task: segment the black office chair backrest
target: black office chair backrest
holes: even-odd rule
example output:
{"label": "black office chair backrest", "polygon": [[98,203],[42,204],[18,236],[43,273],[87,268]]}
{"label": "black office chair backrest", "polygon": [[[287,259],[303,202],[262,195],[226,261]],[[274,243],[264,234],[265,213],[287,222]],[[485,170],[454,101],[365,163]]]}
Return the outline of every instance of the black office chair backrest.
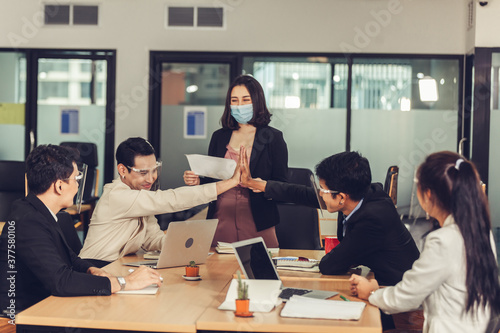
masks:
{"label": "black office chair backrest", "polygon": [[79,162],[84,163],[88,166],[83,197],[83,204],[96,199],[95,198],[96,182],[98,161],[97,148],[96,144],[87,142],[61,142],[60,146],[66,146],[71,147],[77,149],[80,153],[80,158]]}
{"label": "black office chair backrest", "polygon": [[398,166],[390,166],[388,169],[386,176],[384,187],[384,191],[390,196],[395,206],[397,205],[397,190],[398,176],[399,170]]}
{"label": "black office chair backrest", "polygon": [[[293,204],[285,203],[277,203],[280,216],[280,222],[276,227],[276,232],[280,248],[287,249],[301,249],[318,250],[322,248],[320,241],[318,213],[316,208]],[[313,174],[310,169],[298,168],[288,168],[288,182],[308,186],[312,186],[310,178]]]}
{"label": "black office chair backrest", "polygon": [[0,161],[0,221],[7,221],[10,214],[13,201],[25,197],[25,162],[19,161]]}

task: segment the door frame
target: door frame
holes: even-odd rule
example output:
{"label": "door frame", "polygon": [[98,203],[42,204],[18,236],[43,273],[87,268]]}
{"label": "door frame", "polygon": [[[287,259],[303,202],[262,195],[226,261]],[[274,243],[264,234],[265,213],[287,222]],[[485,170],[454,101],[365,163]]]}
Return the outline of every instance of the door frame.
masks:
{"label": "door frame", "polygon": [[105,115],[106,120],[104,138],[104,183],[112,182],[114,173],[114,152],[115,130],[115,106],[116,84],[116,50],[80,50],[58,49],[25,49],[27,62],[26,95],[26,111],[25,156],[36,146],[38,110],[38,61],[40,58],[57,59],[74,59],[97,60],[107,60],[107,65],[106,102]]}
{"label": "door frame", "polygon": [[229,85],[241,72],[242,65],[241,61],[242,57],[238,57],[238,54],[226,52],[180,52],[158,51],[151,51],[150,56],[150,81],[148,133],[148,139],[156,151],[159,158],[161,150],[160,144],[161,138],[161,102],[162,64],[170,62],[173,63],[196,63],[219,64],[230,64]]}

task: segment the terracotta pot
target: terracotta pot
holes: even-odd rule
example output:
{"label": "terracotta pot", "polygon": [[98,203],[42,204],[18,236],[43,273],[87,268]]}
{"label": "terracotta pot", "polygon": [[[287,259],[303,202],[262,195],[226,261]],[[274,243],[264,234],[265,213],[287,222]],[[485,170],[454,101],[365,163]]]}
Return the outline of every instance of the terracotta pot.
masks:
{"label": "terracotta pot", "polygon": [[195,277],[199,276],[199,266],[193,266],[195,267],[190,266],[186,266],[186,276],[189,277]]}
{"label": "terracotta pot", "polygon": [[250,300],[249,299],[243,300],[237,299],[235,300],[236,304],[236,313],[245,314],[245,313],[249,313],[249,304]]}

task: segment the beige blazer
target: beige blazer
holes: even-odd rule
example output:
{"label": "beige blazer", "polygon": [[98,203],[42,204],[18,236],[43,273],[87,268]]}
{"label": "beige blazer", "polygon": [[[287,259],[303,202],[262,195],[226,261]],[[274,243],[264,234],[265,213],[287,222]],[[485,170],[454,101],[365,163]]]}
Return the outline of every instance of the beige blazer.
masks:
{"label": "beige blazer", "polygon": [[136,252],[141,248],[147,251],[161,249],[164,233],[160,228],[154,215],[185,210],[198,205],[207,203],[217,199],[216,183],[197,186],[188,186],[162,191],[132,190],[118,178],[111,183],[104,186],[103,193],[97,204],[92,216],[87,236],[79,256],[83,258],[96,259],[108,261],[113,261],[125,255]]}
{"label": "beige blazer", "polygon": [[[425,321],[423,328],[423,333],[460,332],[468,333],[473,332],[484,332],[489,320],[490,314],[489,309],[480,308],[477,313],[478,317],[463,313],[465,308],[467,291],[465,282],[466,276],[466,267],[465,250],[463,238],[452,216],[449,215],[441,228],[430,233],[426,238],[423,250],[419,259],[415,261],[412,268],[403,275],[403,279],[396,286],[383,288],[376,291],[369,297],[369,301],[388,314],[413,310],[423,305]],[[496,250],[492,234],[490,234],[490,243],[495,254]]]}

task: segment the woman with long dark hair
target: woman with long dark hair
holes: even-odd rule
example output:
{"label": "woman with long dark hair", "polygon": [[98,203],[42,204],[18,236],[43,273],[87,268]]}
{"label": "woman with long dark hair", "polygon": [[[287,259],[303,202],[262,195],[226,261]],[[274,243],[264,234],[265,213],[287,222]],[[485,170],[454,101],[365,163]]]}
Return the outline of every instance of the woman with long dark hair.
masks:
{"label": "woman with long dark hair", "polygon": [[490,319],[491,313],[500,313],[500,290],[495,245],[491,230],[491,224],[487,199],[481,187],[479,176],[473,164],[458,154],[447,151],[430,154],[417,171],[417,193],[420,204],[427,213],[438,221],[441,228],[430,233],[426,238],[423,251],[411,269],[404,274],[402,281],[393,287],[379,288],[377,281],[371,280],[355,275],[351,276],[351,291],[360,298],[367,299],[386,313],[404,312],[416,309],[423,303],[425,321],[422,332],[484,332]]}
{"label": "woman with long dark hair", "polygon": [[[253,175],[264,180],[286,181],[288,170],[287,164],[288,158],[287,147],[281,131],[269,126],[271,115],[267,108],[263,90],[258,81],[250,75],[240,75],[231,84],[227,93],[224,111],[221,120],[222,128],[213,133],[208,150],[208,155],[218,157],[238,160],[240,147],[245,147],[250,168]],[[265,199],[263,193],[255,193],[244,187],[239,186],[217,197],[217,201],[210,203],[207,218],[218,218],[219,223],[211,246],[216,246],[218,241],[233,242],[259,236],[263,237],[267,247],[279,247],[274,226],[279,223],[279,213],[276,205],[273,201]],[[200,178],[191,171],[184,171],[184,180],[187,185],[197,185],[215,180],[209,178]]]}

